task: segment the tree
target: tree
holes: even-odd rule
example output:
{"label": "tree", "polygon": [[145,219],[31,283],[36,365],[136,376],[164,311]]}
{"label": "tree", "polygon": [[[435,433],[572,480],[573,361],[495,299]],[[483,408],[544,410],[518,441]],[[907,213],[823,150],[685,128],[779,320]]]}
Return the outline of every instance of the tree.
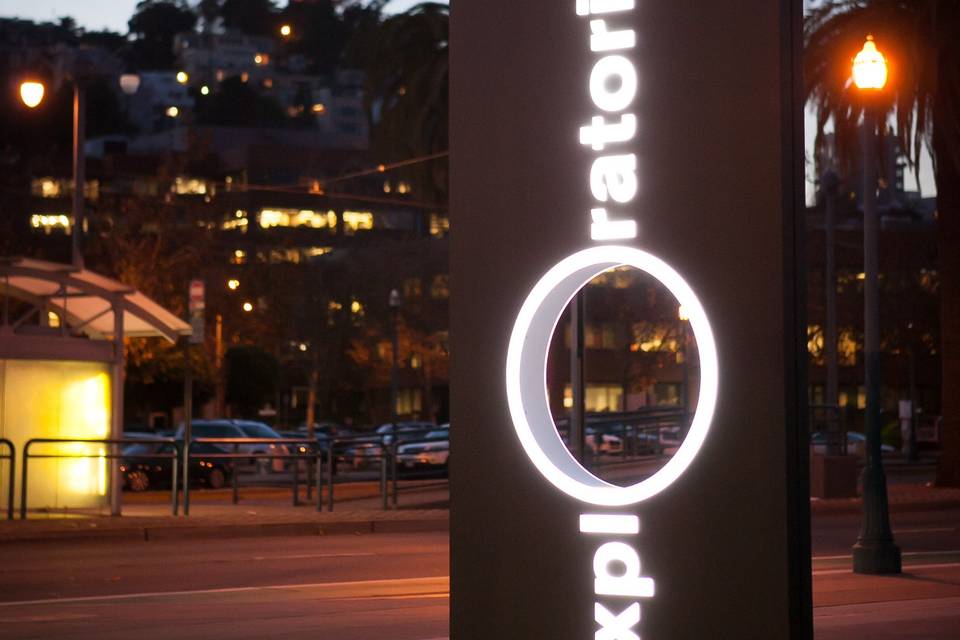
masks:
{"label": "tree", "polygon": [[171,0],[142,0],[137,5],[135,13],[128,22],[130,33],[134,37],[133,52],[142,69],[169,69],[173,67],[175,60],[173,41],[176,34],[193,30],[198,17],[182,0],[175,2]]}
{"label": "tree", "polygon": [[[378,20],[367,19],[361,23],[360,30],[348,48],[348,60],[364,69],[366,74],[368,107],[374,126],[374,146],[381,156],[390,160],[403,160],[446,152],[448,148],[448,44],[449,6],[437,3],[422,3],[401,14]],[[440,201],[446,201],[448,177],[447,164],[444,160],[416,165],[419,170],[413,177],[420,187],[419,191]]]}
{"label": "tree", "polygon": [[960,256],[955,248],[960,245],[960,38],[960,0],[832,0],[812,10],[804,26],[805,53],[804,64],[806,94],[818,112],[818,145],[826,123],[832,120],[840,157],[850,158],[863,108],[849,82],[851,58],[860,48],[866,35],[872,34],[891,62],[886,100],[896,119],[896,133],[916,168],[924,145],[932,150],[937,191],[941,326],[941,411],[943,415],[942,452],[937,482],[960,487]]}
{"label": "tree", "polygon": [[279,373],[277,360],[274,356],[260,347],[249,345],[243,345],[230,348],[226,354],[226,401],[234,406],[241,417],[249,418],[256,417],[258,410],[266,404],[275,402],[276,388]]}
{"label": "tree", "polygon": [[285,123],[286,117],[281,106],[271,98],[260,94],[239,77],[233,76],[223,81],[216,93],[200,103],[197,110],[198,121],[202,124],[247,127],[270,126],[279,126]]}
{"label": "tree", "polygon": [[247,34],[261,36],[272,34],[277,23],[277,12],[275,4],[272,0],[225,0],[221,6],[220,11],[224,26],[230,29],[235,29]]}

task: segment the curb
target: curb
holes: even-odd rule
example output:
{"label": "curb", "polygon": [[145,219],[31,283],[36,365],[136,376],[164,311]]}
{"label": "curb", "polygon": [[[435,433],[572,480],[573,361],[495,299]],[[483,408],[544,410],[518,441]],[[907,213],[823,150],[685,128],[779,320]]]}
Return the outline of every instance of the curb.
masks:
{"label": "curb", "polygon": [[137,541],[142,542],[171,540],[251,538],[260,537],[348,535],[431,532],[449,532],[449,517],[439,518],[383,520],[371,519],[348,520],[325,522],[320,521],[226,524],[190,524],[167,526],[161,524],[110,529],[52,529],[33,531],[14,531],[0,532],[0,543],[69,542],[104,542],[108,543]]}

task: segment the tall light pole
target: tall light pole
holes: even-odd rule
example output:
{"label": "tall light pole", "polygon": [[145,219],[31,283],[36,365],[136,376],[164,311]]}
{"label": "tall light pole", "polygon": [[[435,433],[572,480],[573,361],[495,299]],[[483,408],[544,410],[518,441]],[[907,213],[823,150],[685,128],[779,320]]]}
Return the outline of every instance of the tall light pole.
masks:
{"label": "tall light pole", "polygon": [[[84,225],[85,157],[86,93],[81,78],[74,76],[72,80],[73,90],[73,125],[72,154],[73,176],[72,213],[72,265],[78,269],[83,269],[82,240]],[[28,79],[20,84],[20,98],[28,108],[36,108],[42,101],[45,94],[45,85],[37,79]],[[119,80],[122,91],[127,95],[131,95],[139,89],[140,80],[137,74],[122,74]]]}
{"label": "tall light pole", "polygon": [[392,356],[390,397],[391,409],[391,422],[394,431],[396,429],[397,419],[398,373],[398,319],[400,307],[402,302],[400,294],[397,289],[392,289],[389,294],[388,300],[388,304],[391,314],[391,324]]}
{"label": "tall light pole", "polygon": [[878,117],[878,105],[887,77],[886,59],[877,49],[872,36],[868,36],[863,48],[853,60],[853,80],[863,99],[864,107],[863,139],[864,287],[865,310],[864,315],[865,336],[864,341],[866,409],[865,424],[866,446],[866,464],[863,474],[863,513],[860,533],[852,551],[854,572],[868,574],[900,573],[901,569],[901,551],[894,542],[889,517],[886,483],[881,451],[879,273],[879,217],[876,204],[877,176],[877,126],[884,124]]}

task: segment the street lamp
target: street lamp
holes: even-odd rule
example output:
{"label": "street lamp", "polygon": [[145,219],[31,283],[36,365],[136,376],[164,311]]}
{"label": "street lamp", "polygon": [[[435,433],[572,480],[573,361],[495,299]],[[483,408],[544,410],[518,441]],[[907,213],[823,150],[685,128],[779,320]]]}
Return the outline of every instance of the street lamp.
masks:
{"label": "street lamp", "polygon": [[45,91],[45,87],[41,82],[33,81],[26,81],[20,84],[20,95],[21,99],[26,106],[31,109],[37,107],[42,101]]}
{"label": "street lamp", "polygon": [[390,399],[391,405],[391,417],[393,428],[395,431],[397,420],[398,373],[398,317],[402,302],[400,294],[397,289],[392,289],[389,294],[388,303],[391,313],[392,337],[392,355]]}
{"label": "street lamp", "polygon": [[283,24],[280,28],[280,33],[282,37],[287,38],[292,35],[292,29],[291,25],[287,24]]}
{"label": "street lamp", "polygon": [[[73,153],[72,244],[72,265],[79,269],[83,269],[82,240],[84,229],[85,152],[84,154],[86,109],[85,91],[81,77],[74,73],[71,79],[73,86]],[[45,87],[40,81],[28,80],[20,84],[20,98],[28,108],[35,108],[41,103],[45,94]],[[133,95],[139,87],[140,77],[133,73],[120,75],[120,87],[126,95]]]}
{"label": "street lamp", "polygon": [[894,543],[889,517],[886,482],[881,453],[880,338],[878,270],[879,266],[879,218],[876,203],[877,180],[876,167],[878,156],[876,148],[877,128],[886,110],[877,107],[887,80],[887,65],[884,56],[877,48],[872,36],[868,36],[862,50],[856,56],[853,63],[853,81],[860,93],[864,106],[863,137],[864,289],[864,334],[866,415],[865,414],[866,464],[863,473],[863,516],[858,539],[852,550],[854,572],[869,574],[901,573],[901,555],[899,547]]}

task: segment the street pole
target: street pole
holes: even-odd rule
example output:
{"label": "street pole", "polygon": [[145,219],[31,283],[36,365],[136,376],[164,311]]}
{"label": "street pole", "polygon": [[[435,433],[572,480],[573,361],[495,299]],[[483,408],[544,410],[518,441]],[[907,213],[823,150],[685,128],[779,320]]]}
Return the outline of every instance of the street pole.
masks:
{"label": "street pole", "polygon": [[569,431],[569,440],[575,458],[582,463],[586,460],[585,407],[585,379],[584,375],[585,355],[585,291],[581,289],[572,299],[570,304],[571,316],[570,350],[571,386],[572,405],[570,414]]}
{"label": "street pole", "polygon": [[864,314],[865,336],[864,340],[866,409],[865,424],[866,446],[866,466],[863,472],[863,513],[859,538],[852,549],[854,573],[873,574],[901,573],[901,551],[894,542],[889,518],[886,483],[881,452],[880,344],[879,289],[879,217],[876,205],[877,176],[876,171],[876,143],[877,115],[871,104],[865,109],[863,133],[863,162],[864,262],[865,280],[864,289],[865,309]]}
{"label": "street pole", "polygon": [[394,288],[389,295],[388,304],[391,311],[391,320],[392,330],[391,332],[392,352],[390,400],[391,405],[390,409],[392,432],[396,432],[397,416],[398,374],[398,318],[401,301],[399,292]]}
{"label": "street pole", "polygon": [[828,438],[829,454],[839,455],[841,447],[840,443],[845,436],[841,423],[838,399],[838,363],[836,270],[835,263],[836,239],[836,227],[835,212],[837,191],[839,183],[838,177],[832,170],[828,170],[821,176],[821,184],[825,208],[825,255],[824,278],[825,305],[824,340],[824,352],[826,368],[825,393],[825,403],[828,407],[829,427],[840,432],[839,439]]}
{"label": "street pole", "polygon": [[84,225],[85,156],[85,92],[80,81],[75,79],[74,84],[73,109],[73,184],[74,182],[72,205],[73,224],[72,243],[72,263],[75,268],[83,269],[82,240]]}

